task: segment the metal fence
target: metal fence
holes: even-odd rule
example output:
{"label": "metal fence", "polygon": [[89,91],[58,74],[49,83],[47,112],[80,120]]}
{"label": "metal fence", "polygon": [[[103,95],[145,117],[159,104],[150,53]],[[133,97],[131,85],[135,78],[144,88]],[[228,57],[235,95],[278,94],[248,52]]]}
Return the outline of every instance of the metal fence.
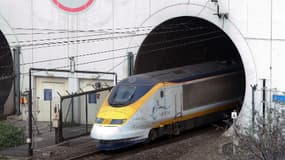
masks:
{"label": "metal fence", "polygon": [[96,89],[96,90],[69,95],[67,96],[62,96],[60,102],[60,106],[57,108],[55,108],[55,113],[58,109],[59,117],[59,123],[58,128],[56,131],[56,138],[58,143],[66,140],[89,134],[96,117],[98,111],[105,98],[112,88],[111,86],[106,88]]}
{"label": "metal fence", "polygon": [[[95,117],[95,113],[91,116],[87,114],[92,112],[87,109],[92,108],[89,103],[87,105],[87,100],[89,100],[89,94],[103,92],[111,89],[112,87],[104,88],[88,92],[72,94],[70,95],[61,97],[60,104],[52,109],[54,109],[54,114],[49,114],[57,116],[53,118],[53,124],[50,123],[48,127],[50,132],[42,132],[44,133],[48,133],[49,141],[50,142],[55,139],[55,144],[71,138],[79,136],[88,134],[90,130],[90,126],[92,125],[92,121],[87,117]],[[113,75],[115,84],[117,83],[117,74],[113,72],[84,71],[80,70],[74,70],[74,64],[71,70],[48,69],[40,68],[29,68],[29,89],[27,92],[28,104],[27,108],[28,126],[28,135],[27,139],[28,147],[28,151],[29,155],[33,155],[33,149],[40,148],[35,145],[42,137],[35,137],[38,129],[37,124],[37,113],[33,109],[36,101],[32,101],[37,98],[33,96],[33,72],[45,72],[68,73],[86,74],[99,75]],[[54,127],[55,134],[51,135]],[[39,132],[37,135],[41,135]],[[82,127],[85,128],[83,131]],[[46,139],[46,135],[44,135]]]}
{"label": "metal fence", "polygon": [[[269,115],[270,116],[275,116],[272,118],[277,118],[279,119],[281,123],[280,124],[283,129],[284,134],[285,136],[285,92],[277,89],[268,87],[268,86],[265,79],[263,79],[261,84],[259,85],[252,85],[252,128],[255,128],[256,121],[256,117],[263,117],[261,118],[266,121]],[[273,114],[271,113],[278,112],[278,115]]]}

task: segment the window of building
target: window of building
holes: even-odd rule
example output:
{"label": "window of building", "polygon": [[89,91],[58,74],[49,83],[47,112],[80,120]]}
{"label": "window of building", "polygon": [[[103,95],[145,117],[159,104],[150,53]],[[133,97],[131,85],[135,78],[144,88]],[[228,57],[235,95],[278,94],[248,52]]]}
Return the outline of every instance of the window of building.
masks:
{"label": "window of building", "polygon": [[52,99],[52,89],[44,89],[44,101],[51,101]]}
{"label": "window of building", "polygon": [[89,93],[88,96],[88,103],[91,104],[96,104],[97,102],[97,94],[95,93]]}

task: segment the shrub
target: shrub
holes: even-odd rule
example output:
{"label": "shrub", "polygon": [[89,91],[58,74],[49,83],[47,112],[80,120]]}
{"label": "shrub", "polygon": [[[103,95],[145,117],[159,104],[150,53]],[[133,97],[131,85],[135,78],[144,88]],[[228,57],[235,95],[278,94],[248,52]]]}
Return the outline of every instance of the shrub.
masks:
{"label": "shrub", "polygon": [[15,147],[19,145],[24,144],[24,133],[23,129],[16,127],[11,124],[4,122],[0,122],[0,149],[3,149],[11,147]]}
{"label": "shrub", "polygon": [[261,115],[257,115],[256,119],[255,128],[251,129],[242,128],[238,125],[234,126],[234,133],[239,144],[235,144],[236,152],[230,156],[232,160],[245,160],[249,159],[251,160],[255,159],[262,160],[285,160],[285,138],[282,131],[282,127],[283,127],[280,123],[282,119],[280,114],[277,110],[271,109],[267,114],[266,120]]}

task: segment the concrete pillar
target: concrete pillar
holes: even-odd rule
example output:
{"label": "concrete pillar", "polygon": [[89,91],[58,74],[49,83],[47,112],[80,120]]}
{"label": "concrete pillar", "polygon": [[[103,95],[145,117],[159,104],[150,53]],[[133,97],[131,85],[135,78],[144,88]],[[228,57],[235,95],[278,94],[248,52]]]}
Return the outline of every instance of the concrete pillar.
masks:
{"label": "concrete pillar", "polygon": [[[73,122],[78,123],[80,123],[81,119],[81,114],[80,101],[80,97],[74,97],[73,102],[73,108],[70,109],[70,114],[71,112],[70,116],[72,117],[71,121],[73,118]],[[71,93],[72,94],[77,92],[78,90],[79,92],[79,79],[75,77],[75,73],[70,73],[71,76],[68,79],[68,89],[69,93]]]}
{"label": "concrete pillar", "polygon": [[16,112],[19,116],[20,112],[20,56],[21,50],[20,46],[16,46],[13,50],[14,56],[14,71],[15,75],[14,86],[14,93],[15,97],[14,102],[16,110]]}

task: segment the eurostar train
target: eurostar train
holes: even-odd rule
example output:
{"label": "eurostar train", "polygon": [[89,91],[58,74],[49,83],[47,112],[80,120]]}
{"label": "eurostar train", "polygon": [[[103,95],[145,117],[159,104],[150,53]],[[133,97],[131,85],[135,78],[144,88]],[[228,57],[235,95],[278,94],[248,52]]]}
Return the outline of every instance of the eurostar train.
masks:
{"label": "eurostar train", "polygon": [[113,150],[125,147],[139,143],[152,141],[161,136],[166,135],[178,135],[183,131],[199,126],[223,119],[225,113],[230,113],[233,109],[241,104],[244,92],[244,79],[243,70],[239,62],[222,62],[221,61],[185,66],[177,68],[141,74],[132,76],[121,81],[117,86],[113,88],[110,94],[103,103],[97,115],[96,120],[91,131],[91,137],[97,140],[97,149],[104,150]]}

